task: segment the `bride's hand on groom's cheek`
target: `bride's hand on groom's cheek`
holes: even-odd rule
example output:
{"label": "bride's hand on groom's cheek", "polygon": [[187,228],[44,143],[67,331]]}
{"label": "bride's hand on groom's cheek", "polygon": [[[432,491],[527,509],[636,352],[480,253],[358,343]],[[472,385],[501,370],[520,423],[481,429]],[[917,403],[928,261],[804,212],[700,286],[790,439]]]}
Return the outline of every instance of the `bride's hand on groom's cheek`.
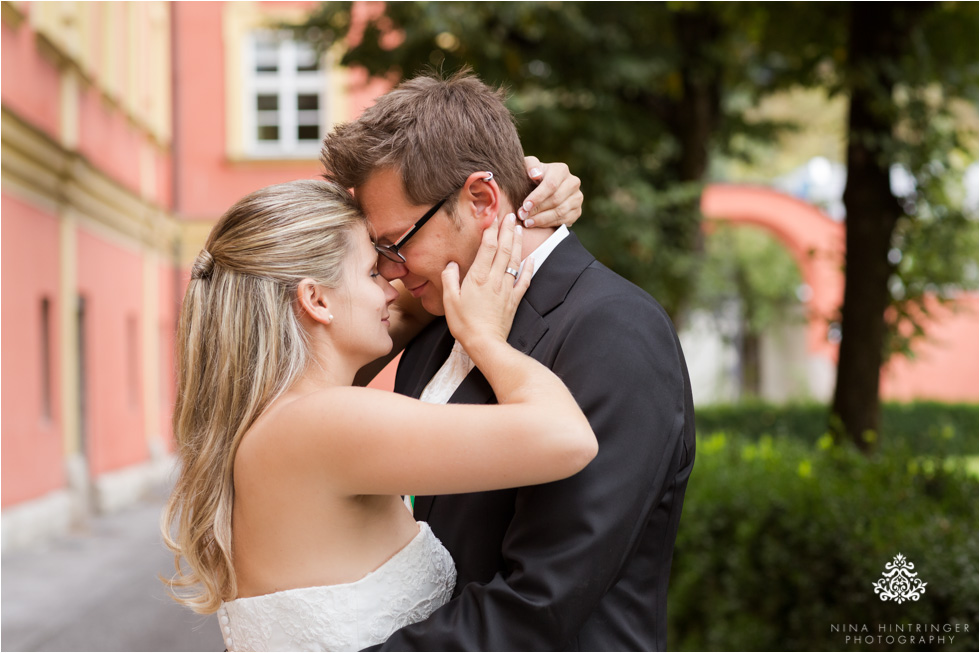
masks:
{"label": "bride's hand on groom's cheek", "polygon": [[480,249],[465,276],[461,281],[458,264],[450,262],[442,274],[443,296],[446,318],[452,333],[472,357],[472,345],[488,341],[506,342],[518,306],[529,285],[534,263],[532,257],[522,266],[523,241],[521,227],[517,223],[515,214],[511,213],[501,219],[497,219],[483,231]]}
{"label": "bride's hand on groom's cheek", "polygon": [[525,166],[531,179],[537,183],[537,187],[529,194],[517,212],[526,227],[556,227],[562,224],[569,226],[575,223],[581,215],[581,210],[584,197],[580,189],[580,179],[571,173],[567,165],[563,163],[543,163],[535,157],[529,155],[525,160]]}

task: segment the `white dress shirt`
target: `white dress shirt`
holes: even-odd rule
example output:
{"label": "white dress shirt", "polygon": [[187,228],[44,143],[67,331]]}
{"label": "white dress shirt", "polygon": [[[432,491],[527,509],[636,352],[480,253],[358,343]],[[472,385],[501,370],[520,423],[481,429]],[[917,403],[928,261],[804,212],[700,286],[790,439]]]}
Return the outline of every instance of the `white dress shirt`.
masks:
{"label": "white dress shirt", "polygon": [[[421,401],[434,404],[446,404],[462,382],[475,365],[458,341],[455,341],[449,356],[443,365],[432,378],[423,391],[420,397]],[[562,240],[568,236],[570,232],[566,226],[562,225],[545,241],[528,256],[533,256],[535,262],[532,277],[541,267],[547,258]],[[522,271],[527,258],[521,264]]]}

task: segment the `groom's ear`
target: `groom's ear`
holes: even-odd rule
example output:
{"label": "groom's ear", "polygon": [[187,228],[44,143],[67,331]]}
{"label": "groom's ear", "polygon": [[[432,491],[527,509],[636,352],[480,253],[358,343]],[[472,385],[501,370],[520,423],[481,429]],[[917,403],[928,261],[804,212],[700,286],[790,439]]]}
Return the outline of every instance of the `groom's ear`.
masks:
{"label": "groom's ear", "polygon": [[301,312],[313,320],[328,326],[333,320],[333,316],[330,311],[330,302],[324,287],[318,284],[312,278],[304,278],[298,284],[297,291],[297,302]]}
{"label": "groom's ear", "polygon": [[459,214],[464,218],[471,217],[476,220],[481,231],[489,226],[497,216],[500,209],[501,196],[501,190],[494,179],[492,173],[485,171],[471,173],[462,187],[459,202],[465,210]]}

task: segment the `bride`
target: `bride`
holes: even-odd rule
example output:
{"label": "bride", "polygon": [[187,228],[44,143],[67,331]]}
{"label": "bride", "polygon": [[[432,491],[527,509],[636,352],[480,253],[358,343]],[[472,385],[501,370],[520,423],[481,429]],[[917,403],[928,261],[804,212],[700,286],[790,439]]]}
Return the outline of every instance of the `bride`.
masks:
{"label": "bride", "polygon": [[377,256],[363,219],[348,191],[327,181],[306,180],[264,188],[239,201],[219,220],[194,264],[181,311],[177,345],[178,391],[173,424],[182,468],[162,520],[165,542],[174,553],[177,572],[169,582],[177,600],[202,614],[217,612],[228,650],[356,650],[382,642],[399,627],[422,620],[451,597],[455,581],[454,562],[426,525],[415,521],[400,495],[472,492],[550,482],[577,473],[596,455],[597,443],[586,418],[560,380],[546,368],[505,342],[515,310],[530,281],[532,262],[521,269],[521,228],[510,214],[486,230],[478,256],[464,277],[452,262],[443,273],[446,313],[451,330],[492,386],[500,405],[431,405],[392,393],[352,386],[359,371],[398,350],[425,325],[428,316],[377,273]]}

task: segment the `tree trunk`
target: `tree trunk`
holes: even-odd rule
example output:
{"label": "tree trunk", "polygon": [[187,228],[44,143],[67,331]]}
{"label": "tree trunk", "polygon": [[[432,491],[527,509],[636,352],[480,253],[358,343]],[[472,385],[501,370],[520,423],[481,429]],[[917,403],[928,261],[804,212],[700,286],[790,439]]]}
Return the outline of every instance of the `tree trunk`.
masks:
{"label": "tree trunk", "polygon": [[761,395],[761,340],[759,335],[752,331],[743,323],[740,349],[741,375],[740,399],[758,399]]}
{"label": "tree trunk", "polygon": [[[703,182],[708,169],[711,142],[721,120],[721,105],[723,74],[721,62],[712,57],[704,45],[721,39],[722,30],[713,8],[698,7],[671,12],[680,58],[678,68],[681,78],[682,94],[673,101],[668,101],[661,116],[676,139],[678,147],[674,159],[668,164],[679,182]],[[671,212],[661,212],[659,229],[666,235],[666,241],[686,252],[703,252],[704,245],[701,227],[700,195],[673,206]],[[666,297],[659,297],[680,329],[683,325],[685,310],[695,282],[695,275],[680,271],[679,277],[672,285],[675,291]]]}
{"label": "tree trunk", "polygon": [[700,181],[704,178],[709,162],[709,148],[721,118],[722,73],[721,64],[706,53],[705,44],[717,41],[721,35],[721,28],[717,18],[709,8],[698,11],[678,11],[673,14],[675,31],[678,38],[682,61],[681,68],[683,94],[680,101],[676,103],[670,123],[679,142],[677,172],[679,181]]}
{"label": "tree trunk", "polygon": [[846,269],[837,378],[833,401],[834,429],[839,439],[849,438],[866,452],[874,446],[868,432],[878,433],[880,413],[879,385],[886,329],[884,314],[890,302],[889,279],[895,268],[888,260],[893,231],[903,211],[890,189],[888,143],[892,140],[895,116],[892,94],[895,82],[886,72],[888,63],[897,59],[907,34],[908,8],[891,3],[852,3],[848,71],[851,94],[848,122],[847,180],[843,198],[846,211]]}

